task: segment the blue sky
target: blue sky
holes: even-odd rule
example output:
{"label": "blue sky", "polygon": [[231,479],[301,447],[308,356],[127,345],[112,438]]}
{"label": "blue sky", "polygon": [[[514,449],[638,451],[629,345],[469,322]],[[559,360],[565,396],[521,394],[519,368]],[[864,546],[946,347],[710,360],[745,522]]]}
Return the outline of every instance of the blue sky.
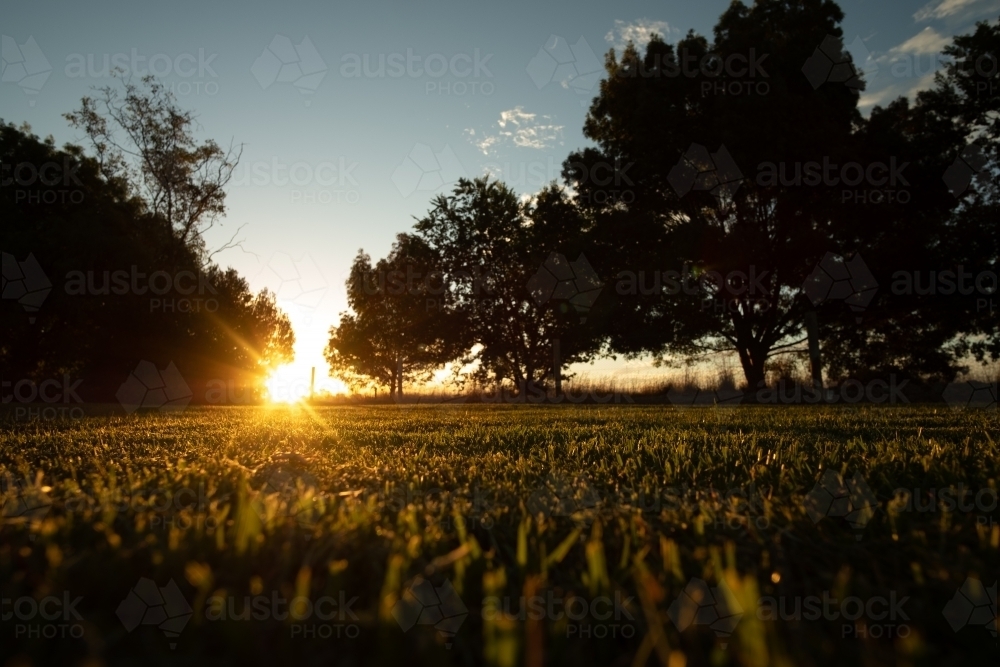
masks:
{"label": "blue sky", "polygon": [[[581,129],[606,50],[655,30],[673,42],[690,28],[707,36],[730,0],[582,2],[329,2],[228,3],[194,2],[2,3],[4,64],[0,117],[10,122],[28,121],[38,135],[52,134],[60,144],[81,139],[60,117],[94,86],[109,84],[103,64],[124,63],[142,73],[151,67],[174,90],[181,105],[197,113],[205,137],[244,145],[242,164],[229,190],[227,218],[209,237],[210,245],[222,246],[239,227],[243,247],[222,252],[216,261],[237,268],[256,288],[271,287],[292,319],[298,337],[296,366],[287,377],[306,378],[311,365],[323,376],[322,352],[328,328],[346,306],[343,284],[351,260],[361,246],[375,257],[385,255],[394,237],[427,210],[429,200],[460,175],[473,176],[490,171],[526,194],[557,176],[567,152],[586,145]],[[936,55],[952,35],[969,31],[977,20],[998,18],[1000,0],[844,0],[844,34],[854,56],[865,59],[869,83],[863,108],[930,85]],[[600,362],[599,375],[642,373],[646,363]]]}

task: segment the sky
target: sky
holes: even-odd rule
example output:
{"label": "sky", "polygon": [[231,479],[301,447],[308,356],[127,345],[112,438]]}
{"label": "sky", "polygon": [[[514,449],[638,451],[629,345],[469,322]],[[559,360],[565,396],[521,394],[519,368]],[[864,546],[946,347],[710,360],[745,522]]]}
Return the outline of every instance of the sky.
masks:
{"label": "sky", "polygon": [[[207,237],[210,248],[222,247],[235,235],[240,244],[215,256],[217,263],[237,269],[255,289],[269,288],[289,315],[297,337],[295,363],[281,374],[290,391],[308,382],[310,367],[317,367],[317,386],[332,388],[322,354],[330,329],[346,306],[344,283],[353,257],[361,247],[374,258],[385,256],[395,238],[428,210],[431,198],[448,190],[457,178],[491,173],[526,195],[557,178],[568,152],[590,145],[581,132],[587,109],[598,88],[604,54],[632,39],[641,43],[652,30],[674,42],[691,29],[707,37],[730,0],[682,0],[594,2],[262,2],[175,1],[168,3],[112,2],[12,2],[2,0],[3,72],[0,88],[0,119],[17,124],[27,121],[38,136],[52,135],[58,143],[81,143],[82,136],[61,117],[93,89],[113,82],[107,70],[120,64],[138,74],[155,73],[174,92],[180,105],[198,115],[200,137],[243,147],[242,159],[228,190],[227,216]],[[1000,0],[843,0],[845,45],[867,73],[861,111],[930,86],[941,48],[955,35],[970,32],[976,20],[998,20]],[[602,377],[630,377],[649,372],[649,361],[601,361],[584,371]]]}

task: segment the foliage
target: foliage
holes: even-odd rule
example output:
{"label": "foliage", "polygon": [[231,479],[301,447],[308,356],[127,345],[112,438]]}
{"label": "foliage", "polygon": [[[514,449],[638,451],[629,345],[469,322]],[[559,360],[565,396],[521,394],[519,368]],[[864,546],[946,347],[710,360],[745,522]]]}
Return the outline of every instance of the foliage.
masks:
{"label": "foliage", "polygon": [[[832,36],[842,48],[841,11],[832,1],[762,0],[750,6],[734,2],[718,21],[712,42],[691,32],[674,46],[654,35],[643,54],[631,43],[619,57],[612,50],[606,58],[607,77],[588,114],[584,133],[599,146],[570,155],[563,171],[596,224],[588,237],[601,275],[618,278],[618,298],[608,332],[613,350],[629,355],[683,356],[691,359],[733,350],[738,354],[748,387],[759,387],[772,354],[804,351],[806,314],[816,307],[802,290],[807,278],[828,252],[847,258],[862,256],[882,290],[863,314],[831,299],[819,307],[820,331],[828,373],[835,378],[896,371],[920,379],[948,380],[961,370],[962,356],[971,350],[982,358],[997,339],[995,314],[973,298],[943,299],[945,295],[891,294],[887,288],[898,271],[923,274],[964,268],[979,272],[997,267],[996,183],[956,198],[942,178],[971,135],[996,153],[996,75],[971,76],[955,64],[939,76],[936,92],[920,93],[914,106],[901,98],[863,118],[857,109],[865,81],[859,69],[850,81],[810,82],[803,71],[817,47]],[[945,53],[958,57],[995,59],[996,28],[981,24],[973,35],[959,37]],[[900,176],[881,190],[871,177],[853,189],[842,183],[840,167],[865,170],[879,163],[886,165],[881,175]],[[611,191],[593,177],[598,169],[611,167],[629,182]],[[808,163],[837,166],[814,183],[802,183]],[[661,277],[669,271],[692,280],[690,289],[670,291]],[[766,94],[732,94],[749,86],[766,86]]]}
{"label": "foliage", "polygon": [[325,353],[332,372],[356,387],[372,381],[381,386],[389,385],[391,396],[402,395],[403,381],[428,380],[433,371],[459,355],[451,325],[454,319],[447,308],[443,277],[434,251],[416,237],[400,234],[387,257],[372,265],[370,257],[361,251],[356,256],[347,282],[348,302],[353,312],[341,312],[339,324],[330,329],[330,340]]}
{"label": "foliage", "polygon": [[190,383],[217,379],[242,385],[259,383],[265,371],[291,358],[294,336],[289,321],[269,293],[252,294],[246,281],[235,273],[204,262],[200,250],[179,237],[170,223],[137,198],[124,181],[105,179],[98,162],[73,145],[61,150],[22,129],[0,125],[0,161],[18,177],[0,190],[5,261],[23,262],[33,255],[50,289],[38,309],[25,309],[16,299],[4,298],[0,366],[5,380],[31,379],[39,382],[69,374],[86,380],[82,395],[88,400],[109,400],[140,361],[149,360],[161,368],[173,361]]}
{"label": "foliage", "polygon": [[90,142],[104,178],[120,185],[143,204],[148,213],[166,220],[182,242],[205,253],[204,235],[225,212],[225,187],[237,165],[241,151],[231,148],[223,151],[212,139],[199,143],[194,136],[195,115],[177,106],[173,93],[151,75],[144,76],[138,84],[119,72],[115,73],[122,78],[123,93],[113,86],[100,87],[98,98],[84,97],[78,110],[64,115],[71,125],[84,131]]}
{"label": "foliage", "polygon": [[[586,327],[587,318],[566,303],[546,294],[532,294],[531,281],[553,252],[574,260],[581,244],[579,240],[586,223],[580,212],[556,185],[542,190],[531,201],[521,202],[510,188],[499,182],[482,178],[460,181],[451,196],[437,196],[429,213],[415,224],[415,233],[440,255],[458,333],[465,349],[474,351],[462,363],[475,365],[474,378],[481,383],[511,383],[519,392],[552,378],[557,362],[560,369],[572,363],[592,358],[600,342],[593,318]],[[556,363],[552,344],[560,340],[560,355]]]}

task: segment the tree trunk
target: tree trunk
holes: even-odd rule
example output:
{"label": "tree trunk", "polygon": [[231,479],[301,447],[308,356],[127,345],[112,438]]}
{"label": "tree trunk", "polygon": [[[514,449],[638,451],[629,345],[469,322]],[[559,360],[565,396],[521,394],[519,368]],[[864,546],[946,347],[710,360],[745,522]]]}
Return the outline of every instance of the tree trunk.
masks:
{"label": "tree trunk", "polygon": [[813,309],[806,313],[806,323],[810,361],[810,366],[813,389],[820,391],[823,389],[822,371],[819,341],[818,326],[816,313]]}
{"label": "tree trunk", "polygon": [[396,373],[398,388],[398,395],[399,399],[403,399],[403,362],[402,355],[397,355],[397,364]]}
{"label": "tree trunk", "polygon": [[754,346],[750,347],[741,347],[738,351],[742,368],[744,372],[747,383],[747,395],[752,402],[752,398],[759,389],[763,388],[765,377],[765,363],[767,355],[767,351],[761,346]]}
{"label": "tree trunk", "polygon": [[555,385],[555,395],[559,397],[562,393],[561,362],[561,357],[560,342],[558,338],[553,339],[553,370]]}

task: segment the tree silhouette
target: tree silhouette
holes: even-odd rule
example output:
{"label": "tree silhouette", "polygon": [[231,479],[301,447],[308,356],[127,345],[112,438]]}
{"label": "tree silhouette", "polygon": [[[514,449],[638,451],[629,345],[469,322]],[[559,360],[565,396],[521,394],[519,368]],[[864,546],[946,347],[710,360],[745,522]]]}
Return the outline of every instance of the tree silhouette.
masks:
{"label": "tree silhouette", "polygon": [[452,318],[442,272],[435,254],[421,239],[405,234],[399,234],[388,256],[372,265],[370,257],[361,250],[356,257],[347,281],[348,303],[353,312],[341,313],[339,324],[331,328],[325,355],[333,374],[353,386],[371,383],[389,387],[392,398],[403,397],[403,383],[429,379],[432,372],[458,356],[457,338],[449,324]]}
{"label": "tree silhouette", "polygon": [[[820,307],[824,355],[833,376],[861,378],[889,374],[920,380],[949,381],[968,366],[969,354],[981,361],[1000,357],[995,305],[997,264],[1000,256],[998,181],[998,112],[1000,108],[996,62],[1000,39],[1000,27],[980,23],[972,34],[958,36],[944,50],[946,66],[937,73],[934,88],[918,93],[913,103],[902,97],[874,110],[855,133],[856,158],[863,163],[893,159],[906,166],[907,198],[852,206],[838,220],[834,235],[836,248],[862,254],[879,287],[860,322],[846,309],[831,303]],[[993,274],[991,280],[975,279]]]}
{"label": "tree silhouette", "polygon": [[[606,63],[607,77],[589,111],[583,132],[599,146],[569,156],[563,171],[596,222],[590,238],[595,250],[595,265],[604,277],[617,280],[618,302],[609,332],[613,348],[628,355],[644,354],[697,356],[735,350],[750,388],[764,381],[767,359],[774,353],[801,347],[808,302],[801,296],[801,284],[832,242],[830,230],[839,192],[828,184],[796,188],[779,179],[761,178],[768,164],[788,166],[826,159],[841,164],[850,157],[851,131],[862,120],[856,106],[863,81],[854,74],[851,87],[842,84],[813,87],[801,69],[818,45],[831,37],[840,49],[842,11],[831,1],[762,0],[749,7],[734,2],[717,23],[713,43],[691,32],[674,47],[654,35],[643,54],[630,43],[620,57],[609,51]],[[601,163],[626,169],[632,183],[627,198],[602,196],[605,187],[592,176]],[[756,93],[758,84],[766,85],[766,94]]]}
{"label": "tree silhouette", "polygon": [[[712,42],[691,32],[674,46],[653,35],[643,54],[630,43],[621,55],[608,52],[605,78],[583,129],[599,146],[570,155],[563,172],[594,225],[586,232],[595,267],[607,281],[615,281],[617,301],[607,330],[612,349],[630,356],[652,353],[658,360],[677,355],[692,359],[735,350],[750,388],[761,386],[772,354],[802,354],[809,330],[814,379],[821,379],[820,343],[828,373],[835,379],[893,374],[925,380],[954,378],[968,352],[983,360],[999,351],[994,309],[983,305],[984,295],[893,293],[893,277],[994,269],[997,261],[997,144],[996,27],[983,23],[944,51],[955,60],[938,75],[935,89],[918,94],[914,105],[901,98],[862,117],[857,106],[865,84],[862,70],[843,49],[840,8],[830,1],[760,0],[749,7],[735,2],[719,19]],[[825,295],[809,294],[805,288],[832,266],[838,274],[849,272],[846,262],[860,271]],[[612,164],[628,186],[612,188],[594,176]],[[963,193],[949,192],[948,180],[960,182]],[[981,150],[993,166],[976,157]]]}
{"label": "tree silhouette", "polygon": [[121,77],[123,92],[112,86],[98,88],[99,97],[84,97],[78,110],[63,115],[72,125],[84,131],[95,153],[102,175],[109,181],[119,183],[151,213],[167,221],[178,236],[187,246],[206,252],[204,235],[225,212],[225,189],[240,158],[241,149],[222,150],[212,139],[199,144],[193,135],[194,115],[178,106],[172,93],[149,74],[138,85],[117,70],[114,75]]}
{"label": "tree silhouette", "polygon": [[[42,305],[29,312],[5,290],[0,328],[4,342],[0,349],[0,371],[6,380],[47,380],[68,374],[83,380],[79,396],[92,401],[114,400],[116,390],[140,361],[148,360],[159,368],[174,362],[199,401],[205,396],[197,389],[213,379],[244,386],[258,386],[270,368],[291,358],[294,336],[287,316],[278,309],[271,293],[252,294],[247,283],[235,272],[204,263],[201,251],[179,235],[167,220],[152,212],[121,179],[106,180],[98,162],[73,145],[58,150],[50,140],[41,141],[29,131],[0,124],[0,158],[12,182],[0,189],[0,209],[4,216],[3,244],[6,285],[8,265],[32,257],[50,287]],[[151,291],[154,274],[167,291]]]}
{"label": "tree silhouette", "polygon": [[[557,372],[572,363],[592,359],[600,346],[599,317],[581,317],[580,306],[589,305],[587,300],[568,301],[576,292],[596,293],[600,283],[586,275],[565,282],[572,293],[561,299],[554,289],[533,292],[533,279],[553,253],[576,260],[581,246],[582,233],[587,224],[580,211],[560,188],[553,186],[544,189],[531,200],[522,203],[508,186],[487,178],[460,180],[451,195],[436,197],[428,214],[415,224],[415,233],[439,255],[449,294],[449,315],[467,354],[460,363],[474,366],[471,376],[480,383],[513,384],[520,392],[541,387],[547,378],[557,378]],[[553,348],[559,340],[558,355]]]}

